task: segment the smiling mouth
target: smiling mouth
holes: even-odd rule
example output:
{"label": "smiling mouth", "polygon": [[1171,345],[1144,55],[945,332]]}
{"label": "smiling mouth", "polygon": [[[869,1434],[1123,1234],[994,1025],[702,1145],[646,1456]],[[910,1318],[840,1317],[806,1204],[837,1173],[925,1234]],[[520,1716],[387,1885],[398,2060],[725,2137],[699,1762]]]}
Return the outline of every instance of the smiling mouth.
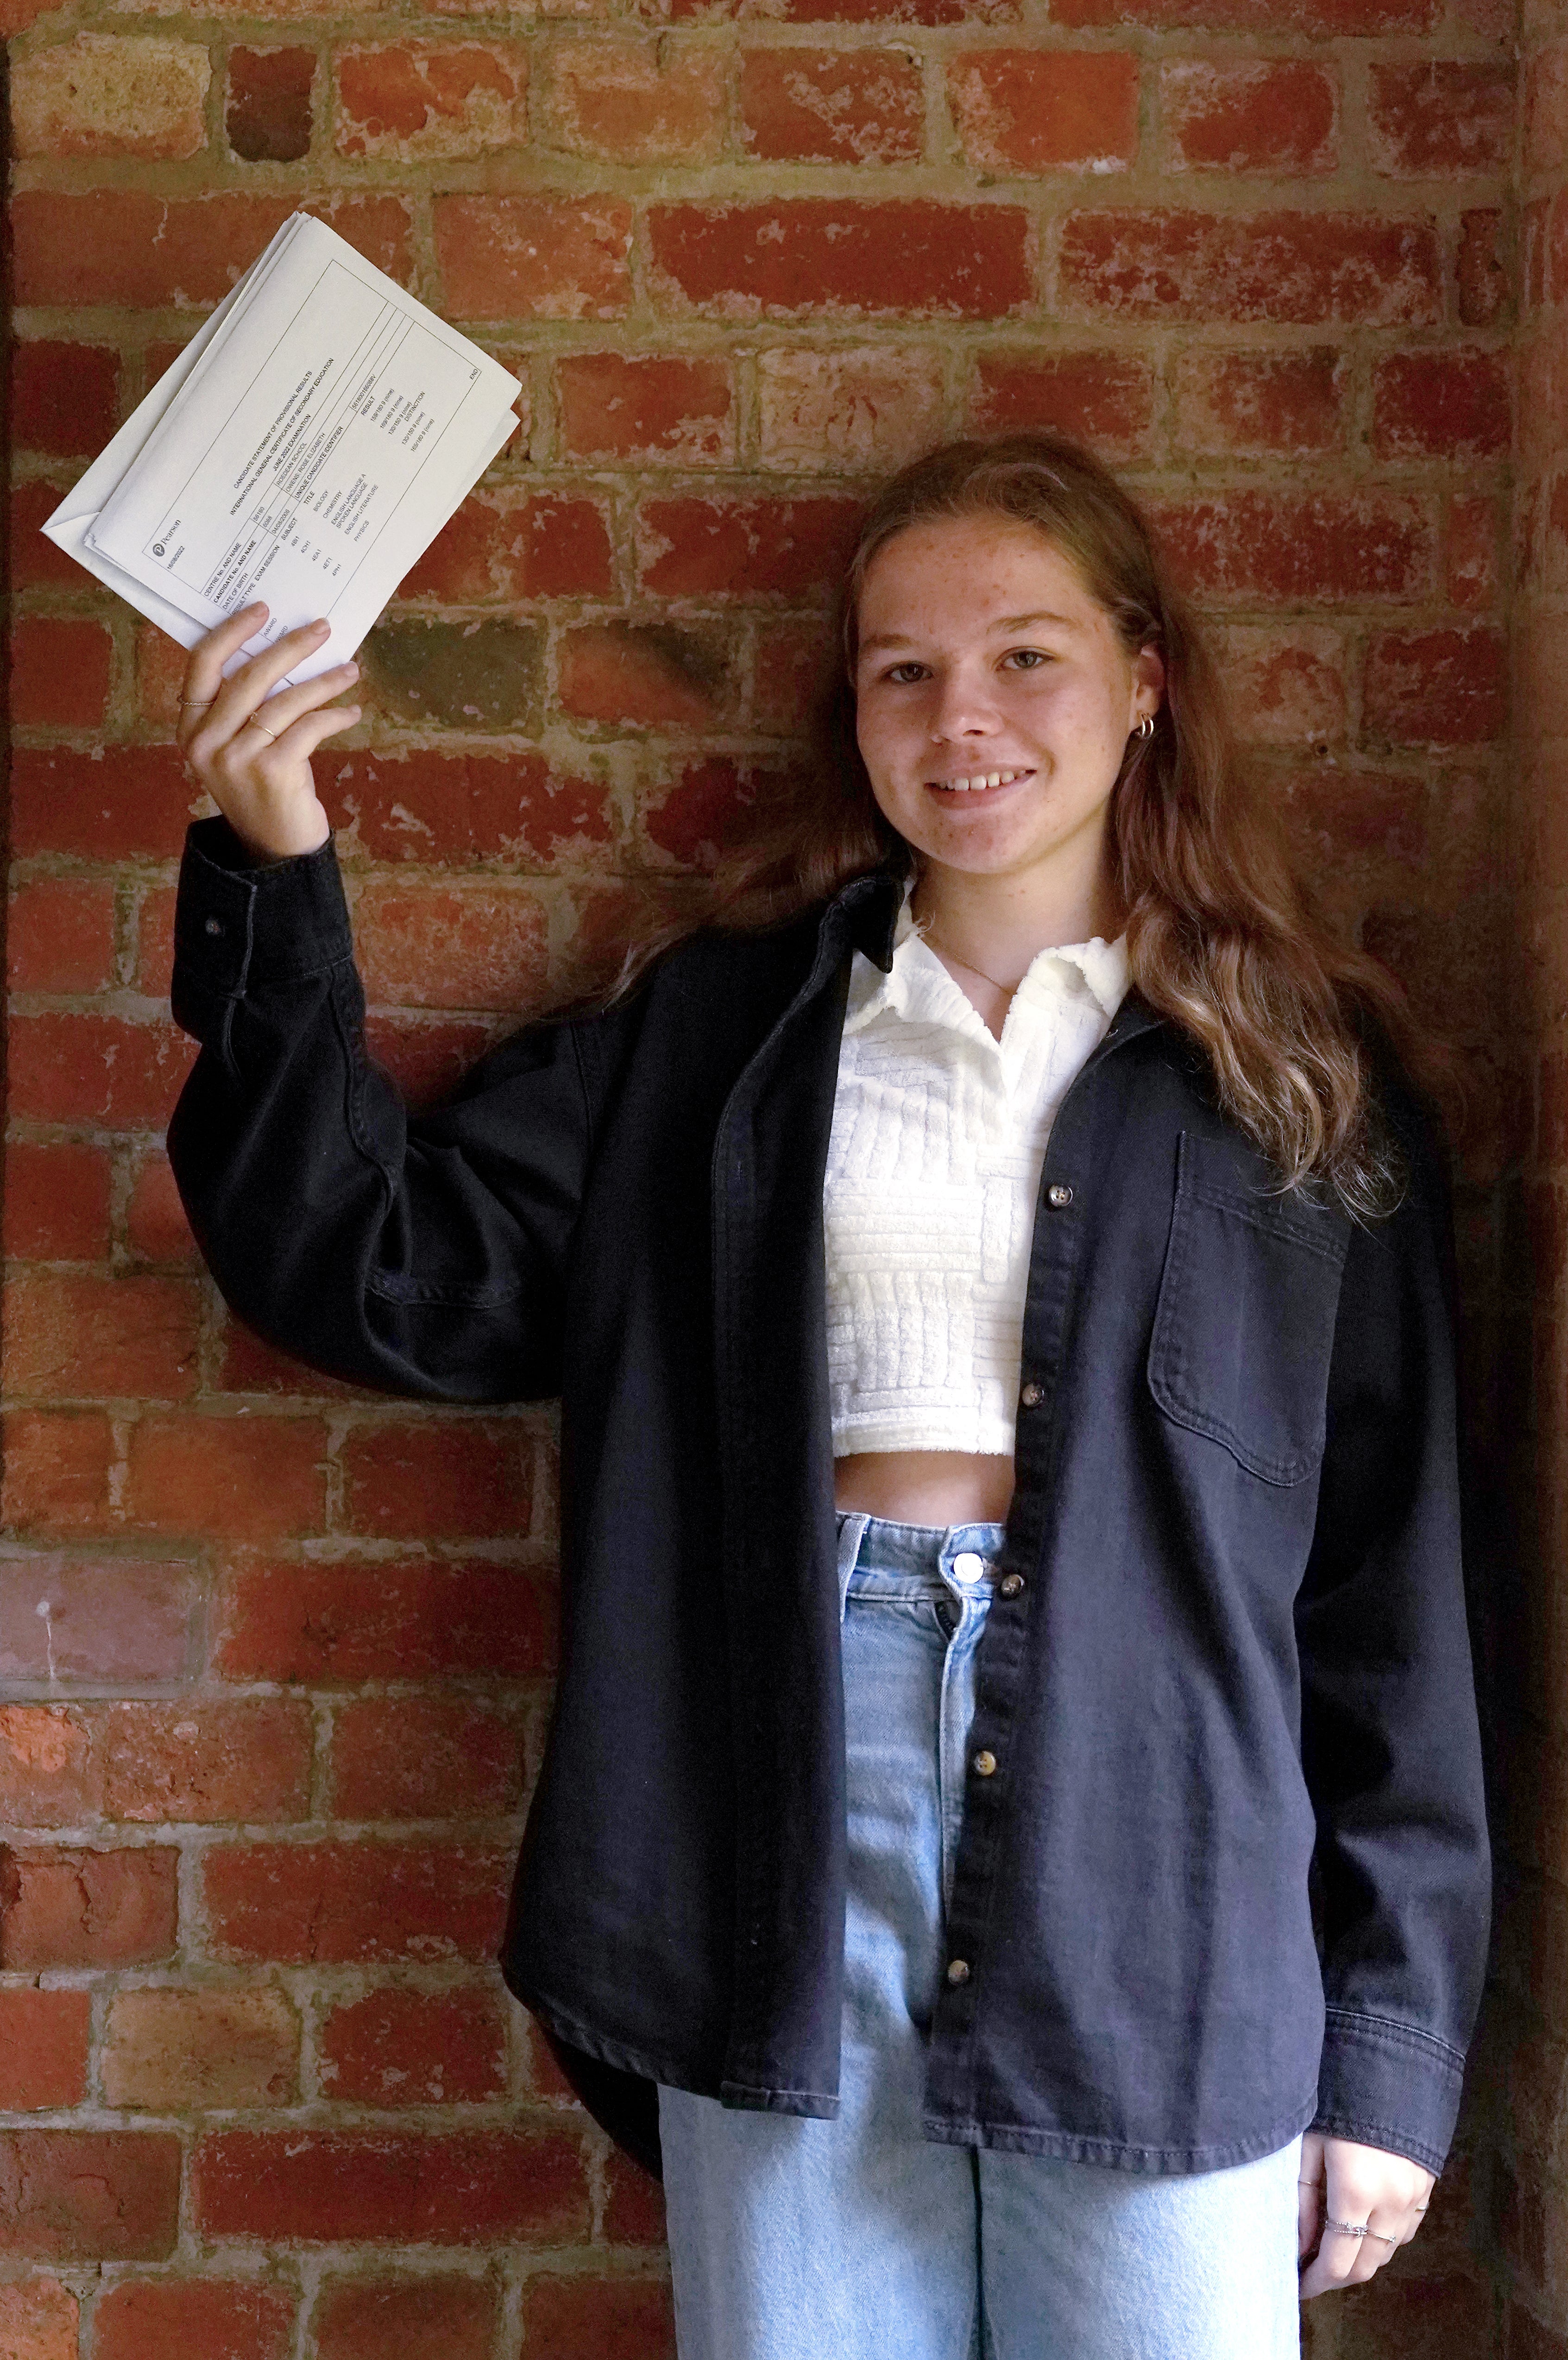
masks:
{"label": "smiling mouth", "polygon": [[982,798],[996,790],[1009,786],[1034,775],[1030,767],[998,770],[945,780],[926,781],[928,790],[945,797]]}

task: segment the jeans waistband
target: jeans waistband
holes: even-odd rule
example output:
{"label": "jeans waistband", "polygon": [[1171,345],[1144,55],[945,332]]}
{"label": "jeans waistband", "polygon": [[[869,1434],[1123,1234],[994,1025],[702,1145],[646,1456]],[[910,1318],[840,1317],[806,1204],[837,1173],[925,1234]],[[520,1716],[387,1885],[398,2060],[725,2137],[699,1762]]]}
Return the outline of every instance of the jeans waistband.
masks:
{"label": "jeans waistband", "polygon": [[998,1523],[972,1523],[946,1526],[913,1524],[873,1517],[856,1512],[839,1512],[838,1518],[840,1610],[850,1595],[937,1601],[983,1584],[1003,1545],[1005,1526]]}

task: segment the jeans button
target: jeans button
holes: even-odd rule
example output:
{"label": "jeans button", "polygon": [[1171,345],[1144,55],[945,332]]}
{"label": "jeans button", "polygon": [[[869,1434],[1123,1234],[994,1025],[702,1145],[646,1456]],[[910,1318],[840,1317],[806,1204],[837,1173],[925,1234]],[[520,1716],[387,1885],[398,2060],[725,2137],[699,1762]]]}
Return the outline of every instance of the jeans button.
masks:
{"label": "jeans button", "polygon": [[954,1557],[951,1568],[954,1578],[968,1587],[981,1579],[985,1570],[984,1560],[977,1552],[964,1551]]}

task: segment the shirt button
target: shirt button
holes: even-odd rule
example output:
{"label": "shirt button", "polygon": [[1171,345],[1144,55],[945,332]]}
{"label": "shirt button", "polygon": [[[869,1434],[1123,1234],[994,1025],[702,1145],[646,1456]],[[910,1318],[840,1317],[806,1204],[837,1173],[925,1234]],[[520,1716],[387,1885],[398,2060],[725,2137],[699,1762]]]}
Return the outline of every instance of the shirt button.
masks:
{"label": "shirt button", "polygon": [[222,934],[223,929],[222,922],[214,916],[209,916],[205,922],[205,932],[210,936],[218,936]]}
{"label": "shirt button", "polygon": [[1038,1405],[1044,1397],[1044,1388],[1036,1382],[1031,1381],[1023,1385],[1020,1397],[1023,1406],[1029,1408]]}
{"label": "shirt button", "polygon": [[1003,1576],[998,1586],[1002,1596],[1006,1599],[1014,1599],[1023,1592],[1026,1586],[1025,1577],[1015,1572],[1011,1572]]}
{"label": "shirt button", "polygon": [[982,1578],[985,1568],[984,1559],[977,1553],[966,1551],[959,1554],[954,1557],[951,1569],[955,1579],[966,1585],[972,1585]]}
{"label": "shirt button", "polygon": [[1047,1192],[1047,1202],[1053,1208],[1061,1209],[1070,1205],[1074,1199],[1071,1186],[1061,1183],[1051,1184]]}
{"label": "shirt button", "polygon": [[989,1777],[993,1775],[997,1767],[996,1757],[988,1750],[981,1750],[973,1756],[971,1765],[975,1774],[981,1777]]}
{"label": "shirt button", "polygon": [[971,1970],[969,1962],[961,1959],[955,1959],[949,1961],[946,1971],[946,1979],[950,1986],[961,1985],[970,1980]]}

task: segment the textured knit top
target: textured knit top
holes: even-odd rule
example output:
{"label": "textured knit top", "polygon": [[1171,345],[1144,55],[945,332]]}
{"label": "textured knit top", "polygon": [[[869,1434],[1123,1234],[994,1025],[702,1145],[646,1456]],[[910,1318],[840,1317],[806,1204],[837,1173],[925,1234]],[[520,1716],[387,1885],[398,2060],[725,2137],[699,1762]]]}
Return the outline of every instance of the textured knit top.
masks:
{"label": "textured knit top", "polygon": [[1124,943],[1101,940],[1040,952],[1018,985],[998,1040],[911,923],[905,904],[888,975],[856,953],[843,1034],[824,1189],[828,1367],[834,1453],[926,1448],[1013,1456],[1023,1322],[1036,1198],[1051,1126],[1069,1087],[1105,1033],[1128,985]]}

